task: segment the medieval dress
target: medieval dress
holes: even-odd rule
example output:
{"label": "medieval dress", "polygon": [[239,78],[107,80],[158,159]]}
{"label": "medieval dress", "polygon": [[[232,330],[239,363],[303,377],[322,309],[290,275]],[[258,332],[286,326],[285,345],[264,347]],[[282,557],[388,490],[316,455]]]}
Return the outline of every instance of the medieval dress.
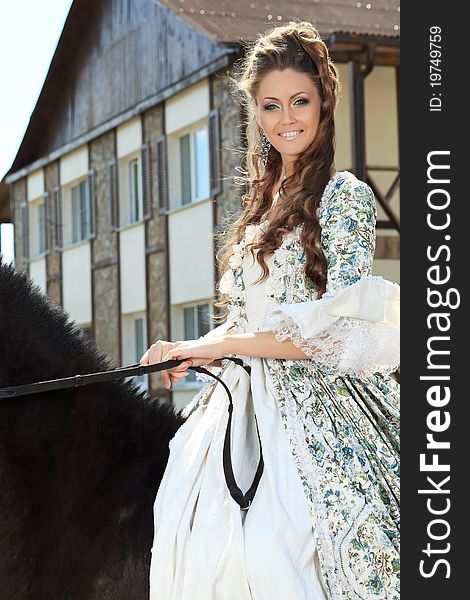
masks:
{"label": "medieval dress", "polygon": [[222,451],[228,416],[226,391],[216,382],[207,383],[184,410],[187,419],[170,442],[170,457],[154,505],[155,532],[150,575],[150,599],[160,600],[399,600],[399,386],[392,375],[399,363],[399,285],[370,274],[375,246],[376,207],[372,190],[348,171],[339,171],[328,181],[318,209],[322,246],[327,262],[327,289],[320,299],[304,271],[306,255],[301,243],[301,225],[285,233],[281,245],[267,260],[269,278],[259,283],[261,268],[247,247],[267,224],[249,225],[241,242],[233,246],[230,268],[219,282],[219,289],[230,296],[230,309],[226,323],[206,335],[263,331],[273,331],[279,341],[290,339],[309,357],[305,361],[240,357],[251,369],[251,375],[241,366],[225,360],[220,368],[211,367],[230,388],[234,405],[231,446],[234,475],[243,492],[251,486],[259,459],[258,424],[265,469],[249,511],[243,511],[229,493],[223,473]]}

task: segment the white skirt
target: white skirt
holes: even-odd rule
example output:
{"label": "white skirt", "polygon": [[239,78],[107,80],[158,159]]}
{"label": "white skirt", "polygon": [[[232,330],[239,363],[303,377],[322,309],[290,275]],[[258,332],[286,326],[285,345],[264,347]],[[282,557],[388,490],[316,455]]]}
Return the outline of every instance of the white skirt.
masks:
{"label": "white skirt", "polygon": [[274,395],[269,388],[270,379],[265,361],[254,358],[243,358],[252,367],[251,378],[242,367],[229,363],[221,375],[232,393],[234,408],[232,422],[232,464],[238,486],[245,493],[253,481],[259,458],[258,441],[254,413],[257,417],[264,458],[264,471],[252,504],[248,511],[242,511],[230,495],[224,477],[222,455],[228,415],[228,396],[219,383],[206,404],[197,408],[180,428],[170,442],[170,457],[156,498],[154,510],[155,531],[150,574],[150,600],[326,600],[327,596],[320,572],[315,534],[301,482],[292,458],[288,440]]}

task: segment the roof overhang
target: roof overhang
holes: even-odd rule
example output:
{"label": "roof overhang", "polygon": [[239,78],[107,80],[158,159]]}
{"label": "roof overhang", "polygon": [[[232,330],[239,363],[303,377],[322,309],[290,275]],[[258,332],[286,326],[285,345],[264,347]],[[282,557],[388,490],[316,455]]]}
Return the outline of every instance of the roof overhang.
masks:
{"label": "roof overhang", "polygon": [[351,60],[356,60],[360,62],[366,62],[368,55],[375,65],[382,65],[399,66],[400,60],[400,42],[399,38],[367,35],[355,35],[340,33],[333,33],[322,36],[328,47],[333,60],[337,62],[348,62]]}

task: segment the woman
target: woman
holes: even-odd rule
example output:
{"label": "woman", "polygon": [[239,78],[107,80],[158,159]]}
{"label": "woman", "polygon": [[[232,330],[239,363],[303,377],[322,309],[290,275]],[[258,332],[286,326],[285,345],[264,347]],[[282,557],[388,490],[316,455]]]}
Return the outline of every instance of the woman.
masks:
{"label": "woman", "polygon": [[[157,341],[140,360],[143,364],[184,358],[180,367],[163,373],[165,387],[185,376],[189,366],[211,365],[230,389],[234,405],[231,445],[234,475],[240,488],[247,491],[254,477],[262,447],[264,470],[249,510],[241,510],[228,491],[222,466],[223,441],[227,424],[227,394],[219,383],[210,384],[197,395],[186,409],[187,419],[170,443],[170,459],[155,502],[155,536],[151,574],[151,599],[255,600],[399,599],[398,570],[398,383],[389,375],[398,367],[398,285],[370,275],[375,243],[375,204],[371,189],[351,173],[334,169],[334,117],[339,87],[337,72],[316,29],[309,23],[290,23],[271,31],[257,41],[242,64],[236,84],[244,94],[248,117],[246,166],[249,191],[242,214],[234,226],[221,267],[220,303],[229,309],[226,323],[199,340],[173,343]],[[242,366],[224,360],[221,367],[212,361],[232,354],[251,367],[251,376]]]}

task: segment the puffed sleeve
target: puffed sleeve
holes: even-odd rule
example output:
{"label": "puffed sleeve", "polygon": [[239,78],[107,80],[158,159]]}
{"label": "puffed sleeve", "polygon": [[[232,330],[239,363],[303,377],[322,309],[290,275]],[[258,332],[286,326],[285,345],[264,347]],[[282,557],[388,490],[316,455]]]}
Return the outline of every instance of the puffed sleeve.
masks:
{"label": "puffed sleeve", "polygon": [[346,180],[320,210],[319,219],[322,228],[321,237],[322,246],[327,262],[327,283],[326,294],[331,295],[346,287],[371,274],[375,245],[376,208],[373,192],[367,184],[354,178]]}
{"label": "puffed sleeve", "polygon": [[266,318],[264,324],[275,333],[277,339],[281,341],[290,339],[320,368],[329,372],[346,375],[367,376],[377,372],[387,374],[397,370],[399,363],[399,286],[382,278],[371,275],[375,243],[376,210],[373,192],[368,185],[352,176],[344,181],[320,207],[319,218],[322,227],[321,242],[327,262],[327,282],[326,291],[320,299],[288,304],[279,304]]}

